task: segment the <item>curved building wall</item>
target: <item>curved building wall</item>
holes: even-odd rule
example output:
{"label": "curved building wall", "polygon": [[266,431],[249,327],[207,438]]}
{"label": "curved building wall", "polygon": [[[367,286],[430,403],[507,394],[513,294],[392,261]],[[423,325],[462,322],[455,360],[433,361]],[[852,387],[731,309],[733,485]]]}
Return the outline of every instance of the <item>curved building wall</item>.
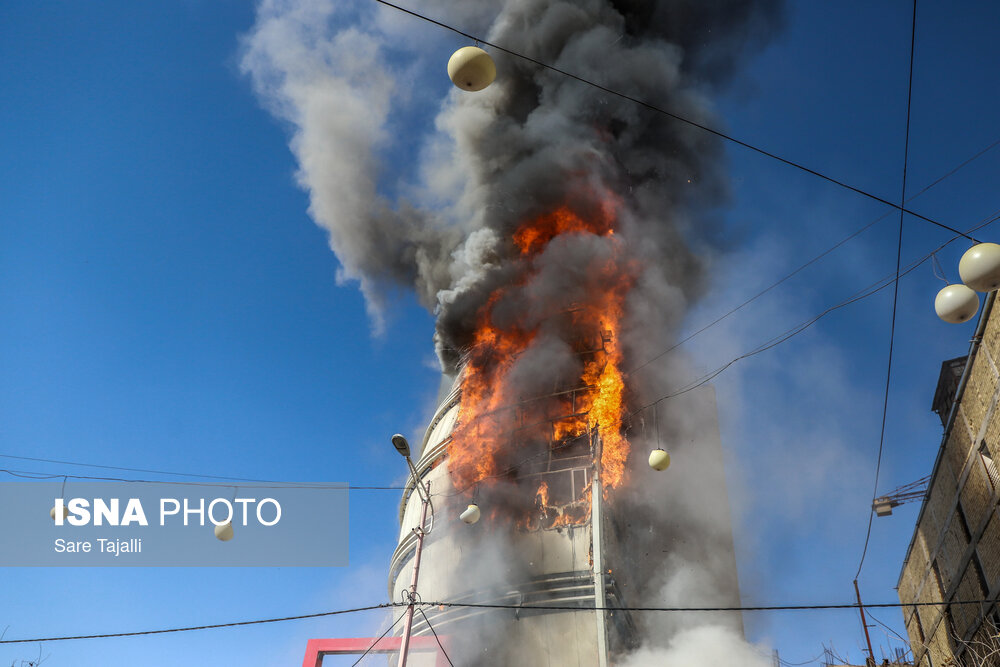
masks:
{"label": "curved building wall", "polygon": [[[596,617],[591,522],[554,529],[526,531],[510,529],[496,535],[489,520],[466,526],[458,517],[467,500],[456,492],[447,470],[447,446],[459,412],[457,387],[443,400],[427,430],[415,467],[423,482],[430,484],[434,512],[424,544],[418,587],[419,598],[426,602],[459,602],[526,607],[533,605],[571,607],[579,610],[484,609],[463,607],[425,608],[425,612],[438,635],[446,635],[462,661],[480,660],[485,664],[569,665],[584,667],[598,666],[598,622]],[[410,585],[416,539],[413,530],[419,523],[422,503],[409,480],[401,502],[399,542],[390,564],[389,593],[393,600],[401,601]],[[426,621],[417,613],[413,631],[415,635],[430,635]]]}
{"label": "curved building wall", "polygon": [[[613,661],[635,647],[639,633],[652,645],[662,644],[674,633],[693,624],[724,624],[741,633],[743,620],[736,612],[631,617],[628,606],[739,606],[739,593],[714,395],[709,387],[680,399],[674,409],[689,417],[697,412],[702,416],[692,421],[689,445],[677,444],[675,470],[661,474],[634,460],[630,484],[607,501],[592,486],[593,453],[600,447],[593,434],[583,437],[581,456],[551,459],[543,472],[518,472],[519,479],[543,474],[553,490],[559,485],[577,496],[570,502],[579,511],[581,503],[590,511],[568,526],[536,521],[528,528],[488,519],[494,499],[479,499],[483,520],[467,526],[458,519],[469,498],[454,489],[447,468],[447,450],[458,413],[458,391],[453,389],[443,400],[427,430],[415,469],[431,489],[435,518],[428,522],[417,591],[422,602],[468,603],[498,607],[426,606],[423,610],[437,634],[450,637],[455,664],[519,664],[546,667],[603,667],[602,653]],[[400,507],[401,536],[391,562],[388,585],[391,598],[399,602],[410,585],[421,501],[409,482]],[[692,590],[667,584],[695,571],[706,581],[695,599],[670,597],[669,590]],[[413,628],[416,635],[431,635],[427,622],[417,613]],[[630,437],[645,443],[641,426],[634,426]],[[510,493],[525,493],[513,481]]]}

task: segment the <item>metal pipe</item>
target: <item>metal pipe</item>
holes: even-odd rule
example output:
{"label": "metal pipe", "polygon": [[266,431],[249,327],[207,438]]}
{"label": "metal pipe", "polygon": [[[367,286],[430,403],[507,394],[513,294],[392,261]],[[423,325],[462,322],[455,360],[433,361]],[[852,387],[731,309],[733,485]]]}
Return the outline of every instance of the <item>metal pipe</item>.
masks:
{"label": "metal pipe", "polygon": [[406,614],[406,620],[401,642],[398,667],[405,667],[407,661],[412,629],[420,564],[421,560],[423,543],[425,535],[424,527],[426,523],[427,512],[429,504],[429,481],[424,487],[419,479],[415,479],[415,485],[424,489],[426,493],[421,496],[422,505],[420,523],[413,530],[417,537],[417,545],[415,550],[413,570],[409,592],[409,603]]}

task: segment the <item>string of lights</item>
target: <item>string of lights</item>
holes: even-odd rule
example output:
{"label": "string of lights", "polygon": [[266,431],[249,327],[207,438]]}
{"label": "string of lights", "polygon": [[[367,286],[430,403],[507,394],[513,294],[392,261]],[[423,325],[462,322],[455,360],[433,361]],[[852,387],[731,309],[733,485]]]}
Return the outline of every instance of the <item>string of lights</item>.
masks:
{"label": "string of lights", "polygon": [[[353,608],[281,617],[151,630],[94,634],[27,638],[23,639],[0,639],[0,645],[42,642],[119,638],[229,628],[300,620],[357,613],[375,610],[409,606],[408,602],[392,602]],[[733,606],[661,607],[620,607],[614,606],[586,607],[591,610],[618,612],[682,613],[731,612],[790,612],[836,610],[857,610],[860,606],[856,603],[837,604],[802,604]],[[521,610],[580,611],[580,606],[531,604],[525,605],[434,601],[418,603],[420,607]],[[984,599],[941,602],[898,602],[865,604],[864,609],[875,608],[950,607],[954,606],[992,604],[994,600]]]}
{"label": "string of lights", "polygon": [[817,177],[830,183],[883,204],[936,226],[960,235],[978,244],[976,239],[950,226],[906,208],[905,204],[897,204],[872,193],[794,161],[781,156],[706,125],[702,124],[643,100],[599,84],[593,81],[556,67],[526,55],[465,32],[453,26],[414,11],[384,0],[373,0],[378,3],[448,30],[466,38],[592,87],[614,96],[630,101],[649,110],[696,128],[762,155]]}

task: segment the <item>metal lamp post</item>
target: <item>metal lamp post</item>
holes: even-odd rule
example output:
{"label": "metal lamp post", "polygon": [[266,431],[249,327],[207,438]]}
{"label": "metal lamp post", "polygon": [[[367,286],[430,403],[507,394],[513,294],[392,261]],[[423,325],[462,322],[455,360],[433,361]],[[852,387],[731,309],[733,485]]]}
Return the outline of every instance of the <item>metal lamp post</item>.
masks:
{"label": "metal lamp post", "polygon": [[401,641],[398,667],[405,667],[408,657],[416,599],[417,587],[424,538],[429,531],[425,530],[428,509],[430,505],[430,483],[422,483],[410,457],[410,449],[406,438],[400,434],[394,434],[391,439],[393,446],[405,459],[410,470],[413,483],[422,504],[419,524],[412,529],[417,538],[411,582],[409,590],[409,602],[406,614],[406,620]]}

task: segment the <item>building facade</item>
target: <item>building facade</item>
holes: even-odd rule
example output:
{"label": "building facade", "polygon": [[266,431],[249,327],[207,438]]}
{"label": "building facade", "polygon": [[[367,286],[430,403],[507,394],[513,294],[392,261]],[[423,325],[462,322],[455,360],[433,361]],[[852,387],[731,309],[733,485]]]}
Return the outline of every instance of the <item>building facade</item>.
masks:
{"label": "building facade", "polygon": [[944,362],[933,405],[944,425],[943,439],[898,582],[899,599],[904,605],[903,613],[913,652],[914,665],[925,667],[1000,665],[1000,609],[996,603],[1000,589],[1000,514],[996,513],[1000,492],[1000,331],[1000,315],[993,306],[995,293],[989,294],[967,357]]}
{"label": "building facade", "polygon": [[[458,664],[519,664],[543,667],[603,667],[616,662],[644,641],[643,619],[633,617],[627,607],[642,603],[650,585],[648,570],[668,561],[665,552],[682,550],[680,531],[633,520],[638,514],[621,495],[605,499],[594,462],[601,444],[593,432],[566,439],[554,434],[548,456],[531,459],[505,487],[508,498],[494,490],[492,497],[477,497],[484,518],[475,525],[463,525],[457,518],[470,498],[457,489],[448,471],[448,447],[458,416],[461,394],[458,383],[445,395],[426,432],[415,467],[423,483],[429,483],[434,517],[425,524],[427,532],[419,574],[419,598],[425,602],[452,602],[474,606],[433,605],[416,617],[412,631],[416,637],[432,637],[432,631],[448,639],[450,656]],[[700,439],[700,459],[692,453],[684,456],[680,468],[703,477],[703,491],[690,501],[701,506],[701,518],[726,528],[717,550],[719,597],[713,600],[722,606],[739,606],[739,594],[719,436],[714,418]],[[403,600],[412,577],[416,544],[414,528],[420,524],[421,502],[410,478],[401,501],[399,542],[390,564],[388,587],[392,600]],[[523,488],[534,489],[539,479],[546,481],[546,497],[530,492],[532,511],[514,529],[490,520],[489,514],[503,502],[508,510],[517,504],[509,495],[523,495]],[[742,617],[733,611],[702,615],[715,624],[726,624],[742,633]],[[688,400],[708,402],[715,413],[714,391],[704,388]],[[658,475],[646,467],[642,453],[635,474]],[[654,537],[655,550],[640,547],[643,537]],[[517,411],[531,412],[534,400],[516,405]],[[568,418],[557,411],[547,413],[553,423]],[[654,478],[665,484],[670,477]],[[691,532],[682,537],[690,543]]]}

